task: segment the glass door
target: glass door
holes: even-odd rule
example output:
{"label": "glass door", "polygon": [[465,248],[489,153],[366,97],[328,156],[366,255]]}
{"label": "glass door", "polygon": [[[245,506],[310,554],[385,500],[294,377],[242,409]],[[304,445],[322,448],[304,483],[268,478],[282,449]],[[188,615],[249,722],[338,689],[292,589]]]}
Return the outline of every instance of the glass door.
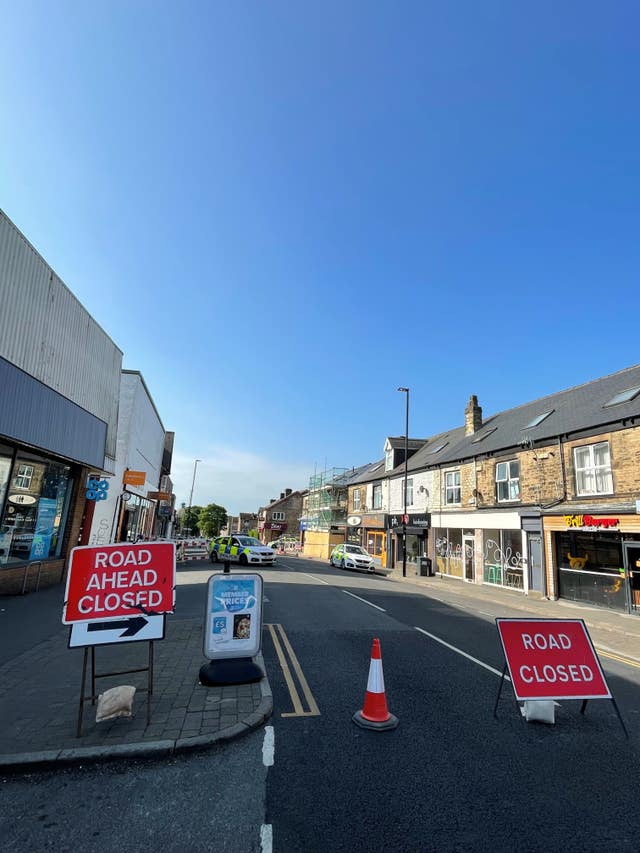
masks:
{"label": "glass door", "polygon": [[623,542],[624,556],[624,567],[628,584],[628,600],[630,613],[640,613],[640,543],[635,543]]}
{"label": "glass door", "polygon": [[385,567],[386,563],[386,534],[383,532],[368,531],[367,536],[367,545],[366,550],[373,556],[380,561],[382,567]]}
{"label": "glass door", "polygon": [[473,581],[475,573],[474,545],[475,539],[474,535],[466,533],[463,536],[463,547],[464,569],[464,579],[467,581]]}

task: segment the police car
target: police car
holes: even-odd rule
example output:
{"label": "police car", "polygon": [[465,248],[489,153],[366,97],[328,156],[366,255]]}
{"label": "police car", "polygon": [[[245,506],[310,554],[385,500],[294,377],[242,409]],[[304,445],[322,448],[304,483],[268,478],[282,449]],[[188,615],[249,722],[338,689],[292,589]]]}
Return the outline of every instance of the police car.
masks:
{"label": "police car", "polygon": [[340,544],[332,550],[330,557],[329,564],[342,568],[347,568],[362,569],[370,572],[374,572],[376,568],[376,564],[374,558],[363,548],[357,545],[349,544]]}
{"label": "police car", "polygon": [[272,565],[275,561],[275,551],[271,548],[263,545],[258,539],[245,535],[236,535],[229,537],[219,537],[213,540],[210,550],[210,557],[212,562],[235,562],[243,566],[250,565]]}

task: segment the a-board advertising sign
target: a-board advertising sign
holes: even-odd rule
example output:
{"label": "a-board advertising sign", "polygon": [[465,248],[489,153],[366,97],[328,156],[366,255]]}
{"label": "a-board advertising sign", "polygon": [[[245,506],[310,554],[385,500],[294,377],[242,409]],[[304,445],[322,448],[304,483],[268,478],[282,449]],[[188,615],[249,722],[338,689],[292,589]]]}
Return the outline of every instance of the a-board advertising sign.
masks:
{"label": "a-board advertising sign", "polygon": [[68,648],[74,648],[101,645],[107,645],[164,639],[165,629],[165,615],[138,615],[129,617],[124,617],[106,621],[85,622],[72,624],[69,637]]}
{"label": "a-board advertising sign", "polygon": [[66,585],[62,620],[64,624],[94,621],[106,621],[141,615],[157,615],[173,612],[175,601],[175,545],[171,542],[133,544],[123,543],[101,546],[80,546],[72,549]]}
{"label": "a-board advertising sign", "polygon": [[544,699],[551,700],[612,698],[599,661],[583,620],[509,619],[497,618],[496,623],[517,701]]}
{"label": "a-board advertising sign", "polygon": [[207,600],[204,639],[204,655],[211,660],[253,657],[259,653],[261,647],[262,627],[262,609],[263,583],[261,575],[254,573],[243,574],[214,574],[209,578],[207,588]]}

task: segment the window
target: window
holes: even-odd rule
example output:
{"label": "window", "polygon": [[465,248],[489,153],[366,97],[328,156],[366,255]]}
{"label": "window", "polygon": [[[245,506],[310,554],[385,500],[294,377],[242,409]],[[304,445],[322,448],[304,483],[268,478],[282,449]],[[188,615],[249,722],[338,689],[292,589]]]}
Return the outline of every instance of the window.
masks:
{"label": "window", "polygon": [[613,485],[610,458],[609,442],[601,442],[596,444],[574,448],[574,456],[576,476],[576,490],[578,495],[609,494],[613,492]]}
{"label": "window", "polygon": [[445,473],[445,504],[461,504],[461,486],[460,471],[453,471]]}
{"label": "window", "polygon": [[520,496],[519,475],[519,460],[510,460],[512,461],[498,463],[496,467],[496,493],[498,502],[511,501],[519,500]]}
{"label": "window", "polygon": [[272,519],[275,521],[284,521],[285,517],[285,513],[281,511],[273,511],[272,514]]}
{"label": "window", "polygon": [[353,510],[360,510],[361,506],[361,491],[358,487],[358,489],[354,489],[353,494]]}
{"label": "window", "polygon": [[385,451],[385,470],[390,471],[393,467],[393,460],[394,452],[392,448]]}
{"label": "window", "polygon": [[552,409],[541,414],[537,416],[533,419],[526,425],[522,429],[526,429],[533,428],[537,426],[541,423],[555,411]]}
{"label": "window", "polygon": [[382,484],[378,484],[373,486],[373,509],[382,509]]}
{"label": "window", "polygon": [[497,427],[491,427],[473,439],[471,443],[476,444],[481,442],[490,435],[494,433],[497,429]]}
{"label": "window", "polygon": [[615,406],[624,403],[632,401],[640,392],[640,387],[634,387],[625,390],[616,395],[603,405],[604,408]]}
{"label": "window", "polygon": [[26,490],[30,489],[34,471],[34,466],[23,464],[17,465],[17,471],[14,480],[14,484],[15,488],[26,489]]}
{"label": "window", "polygon": [[413,506],[413,479],[408,477],[406,484],[406,502],[407,506]]}

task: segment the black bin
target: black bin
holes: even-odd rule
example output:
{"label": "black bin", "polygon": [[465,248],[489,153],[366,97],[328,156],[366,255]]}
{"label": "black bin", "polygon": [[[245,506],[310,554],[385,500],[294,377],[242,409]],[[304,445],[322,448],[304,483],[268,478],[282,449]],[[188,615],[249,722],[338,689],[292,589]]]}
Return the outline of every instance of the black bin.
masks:
{"label": "black bin", "polygon": [[432,567],[432,562],[431,558],[425,557],[419,557],[419,576],[433,576],[434,574]]}

